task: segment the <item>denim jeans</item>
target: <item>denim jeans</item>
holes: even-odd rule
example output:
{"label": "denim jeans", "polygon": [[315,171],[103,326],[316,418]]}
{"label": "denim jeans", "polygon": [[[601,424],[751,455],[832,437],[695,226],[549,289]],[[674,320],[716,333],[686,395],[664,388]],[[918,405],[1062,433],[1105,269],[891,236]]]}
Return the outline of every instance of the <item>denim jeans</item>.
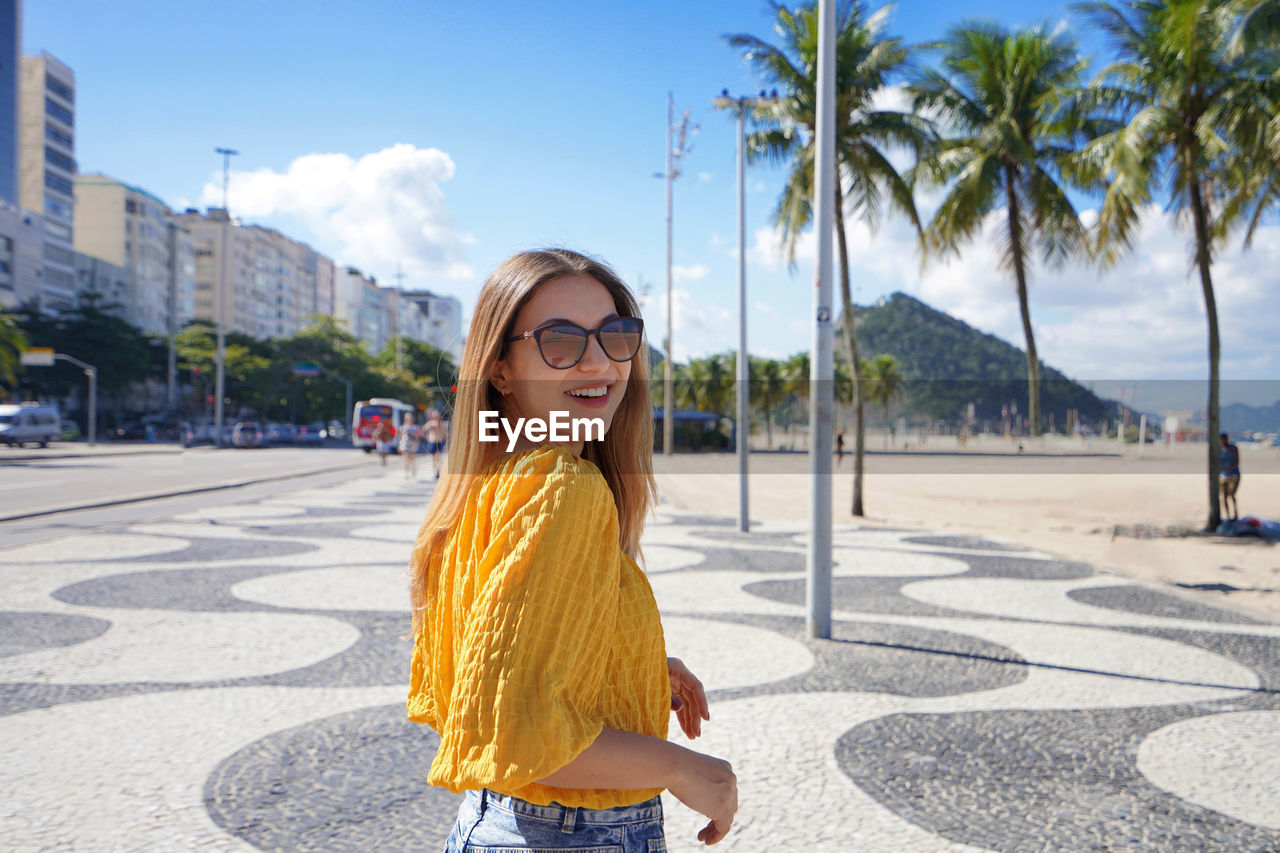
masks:
{"label": "denim jeans", "polygon": [[446,843],[445,853],[538,851],[571,850],[581,853],[666,853],[661,802],[658,797],[635,805],[604,809],[566,807],[556,803],[544,807],[517,798],[484,790],[468,791],[460,809],[458,820]]}

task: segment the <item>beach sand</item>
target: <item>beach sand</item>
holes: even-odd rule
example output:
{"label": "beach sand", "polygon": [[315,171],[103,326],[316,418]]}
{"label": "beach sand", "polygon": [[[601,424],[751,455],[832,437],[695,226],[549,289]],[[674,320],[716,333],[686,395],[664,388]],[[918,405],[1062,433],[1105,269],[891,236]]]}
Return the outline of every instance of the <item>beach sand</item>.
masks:
{"label": "beach sand", "polygon": [[[1009,438],[970,442],[964,447],[934,439],[923,449],[887,453],[881,437],[868,436],[864,489],[865,519],[851,516],[852,456],[847,453],[838,468],[833,458],[833,523],[899,527],[990,536],[1069,559],[1085,561],[1100,570],[1165,584],[1169,593],[1200,602],[1228,606],[1257,617],[1280,621],[1280,543],[1186,533],[1202,529],[1207,519],[1208,488],[1205,445],[1122,447],[1114,442],[1059,439],[1025,440],[1023,454]],[[738,514],[737,458],[732,452],[654,456],[660,499],[677,508],[734,517]],[[807,520],[809,512],[809,456],[801,452],[757,452],[750,454],[750,517]],[[1280,519],[1280,449],[1242,445],[1241,516]],[[1185,535],[1168,535],[1171,527]]]}

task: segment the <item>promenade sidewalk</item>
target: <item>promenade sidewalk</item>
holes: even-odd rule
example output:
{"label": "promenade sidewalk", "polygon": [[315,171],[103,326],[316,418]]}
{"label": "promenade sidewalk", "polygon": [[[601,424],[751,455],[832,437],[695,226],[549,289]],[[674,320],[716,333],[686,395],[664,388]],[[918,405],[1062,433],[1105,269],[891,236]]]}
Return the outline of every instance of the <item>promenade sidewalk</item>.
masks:
{"label": "promenade sidewalk", "polygon": [[[726,513],[676,509],[667,490],[644,540],[649,577],[663,615],[669,654],[681,656],[708,686],[713,710],[696,747],[732,760],[740,779],[741,813],[724,851],[1184,850],[1275,850],[1280,842],[1280,626],[1238,611],[1197,604],[1154,586],[998,538],[944,531],[839,524],[835,537],[833,638],[815,641],[805,634],[804,523],[765,516],[744,536]],[[436,736],[403,718],[409,656],[406,560],[433,485],[388,469],[345,483],[0,551],[0,848],[8,850],[439,850],[459,798],[424,784]],[[699,818],[666,796],[669,850],[695,851]]]}

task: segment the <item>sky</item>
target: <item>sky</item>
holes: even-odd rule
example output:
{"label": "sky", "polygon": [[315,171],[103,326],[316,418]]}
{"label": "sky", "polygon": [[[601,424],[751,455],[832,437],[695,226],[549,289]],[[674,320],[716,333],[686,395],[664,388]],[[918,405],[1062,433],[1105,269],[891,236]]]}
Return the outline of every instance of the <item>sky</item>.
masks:
{"label": "sky", "polygon": [[[586,251],[609,262],[641,296],[650,339],[660,346],[666,323],[665,157],[668,91],[696,129],[673,190],[673,348],[677,361],[737,349],[736,126],[732,115],[711,104],[723,88],[735,95],[757,93],[765,83],[723,36],[743,32],[774,42],[772,8],[755,0],[655,0],[639,3],[565,2],[272,2],[173,3],[166,0],[28,0],[23,9],[23,53],[52,53],[76,72],[76,153],[81,173],[101,172],[149,191],[175,208],[222,206],[222,160],[214,148],[233,148],[227,204],[240,220],[273,227],[379,279],[459,297],[468,318],[486,275],[516,250],[556,245]],[[1032,270],[1030,309],[1041,359],[1073,378],[1103,387],[1165,388],[1131,392],[1131,405],[1189,409],[1203,393],[1167,391],[1207,377],[1207,326],[1198,278],[1192,278],[1187,228],[1158,207],[1151,208],[1134,254],[1104,274],[1084,264]],[[860,222],[848,225],[855,302],[864,305],[900,290],[1022,348],[1024,343],[1013,281],[998,268],[993,240],[977,239],[952,260],[921,263],[907,222],[891,215],[873,232]],[[1243,253],[1236,242],[1213,267],[1222,337],[1223,402],[1270,403],[1280,398],[1280,351],[1273,321],[1280,292],[1280,225],[1272,219]],[[799,244],[794,267],[786,262],[772,217],[786,173],[777,167],[752,166],[747,173],[748,342],[751,354],[782,358],[811,347],[815,250],[811,233]],[[890,13],[888,33],[914,43],[936,39],[961,20],[988,19],[1013,27],[1043,24],[1072,34],[1096,64],[1106,49],[1065,4],[1045,0],[899,0]],[[917,201],[926,212],[938,197],[922,194]]]}

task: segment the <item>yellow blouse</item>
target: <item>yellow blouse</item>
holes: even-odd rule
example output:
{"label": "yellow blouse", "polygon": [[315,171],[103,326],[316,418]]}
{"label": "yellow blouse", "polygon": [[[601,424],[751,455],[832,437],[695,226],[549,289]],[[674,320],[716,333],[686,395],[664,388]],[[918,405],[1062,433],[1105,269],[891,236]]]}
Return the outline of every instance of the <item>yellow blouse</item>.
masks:
{"label": "yellow blouse", "polygon": [[536,783],[572,760],[607,727],[666,738],[671,705],[664,640],[658,611],[647,577],[619,547],[619,525],[613,495],[598,468],[561,447],[546,446],[513,454],[491,464],[473,481],[462,516],[433,563],[428,609],[415,638],[407,707],[409,719],[429,724],[442,738],[428,780],[451,791],[486,788],[537,803],[604,809],[642,802],[661,790],[563,789]]}

